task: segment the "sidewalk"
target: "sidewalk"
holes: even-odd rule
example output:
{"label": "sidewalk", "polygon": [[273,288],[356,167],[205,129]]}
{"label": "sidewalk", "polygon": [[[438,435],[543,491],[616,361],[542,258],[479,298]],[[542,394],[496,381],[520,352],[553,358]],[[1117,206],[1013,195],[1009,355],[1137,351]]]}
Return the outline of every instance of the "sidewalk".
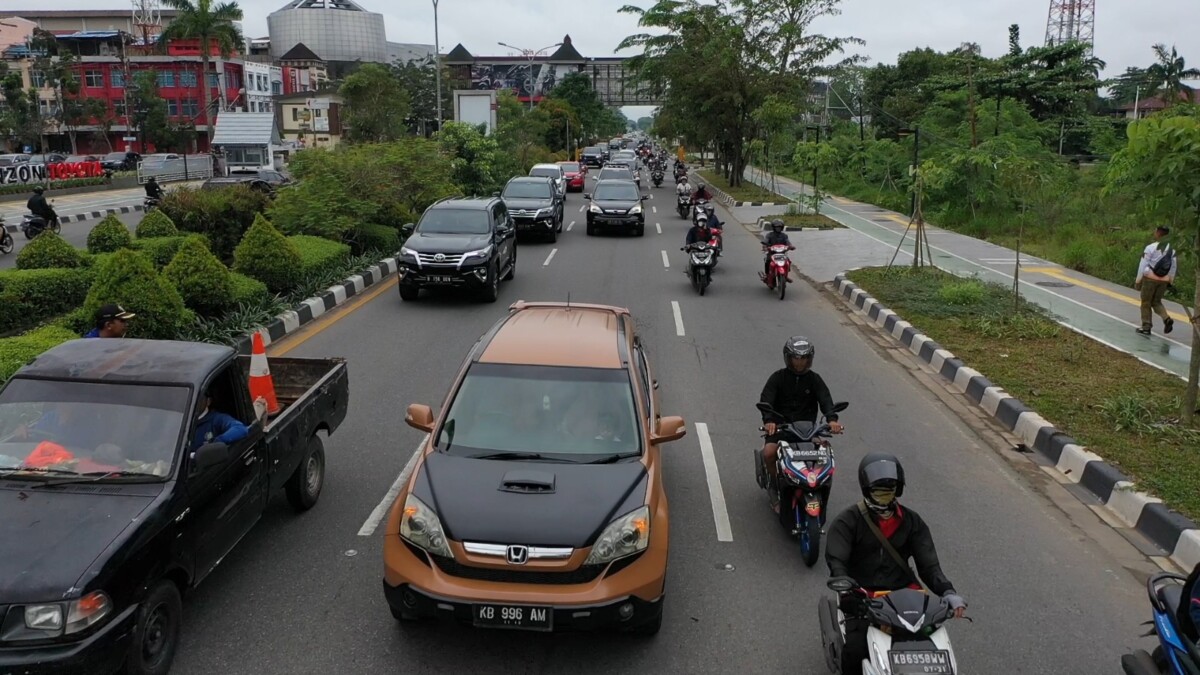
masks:
{"label": "sidewalk", "polygon": [[[1130,287],[1124,287],[1074,271],[1057,264],[1021,254],[1020,289],[1024,298],[1049,310],[1066,326],[1101,343],[1133,355],[1161,369],[1186,377],[1193,335],[1182,306],[1174,302],[1165,303],[1177,325],[1171,335],[1161,335],[1161,321],[1156,316],[1154,336],[1138,335],[1140,295]],[[820,246],[821,268],[845,268],[888,264],[909,222],[908,216],[874,206],[834,197],[825,201],[822,212],[859,235],[857,247],[847,242],[844,231],[804,233],[804,241],[816,243],[818,238],[829,239],[832,246]],[[927,223],[926,230],[935,265],[957,274],[975,275],[985,281],[1012,285],[1016,252],[1007,248],[938,228]],[[807,189],[801,182],[777,176],[775,185],[781,195],[791,198]],[[910,231],[895,264],[912,264],[914,232]],[[745,178],[757,183],[760,179],[747,168]]]}
{"label": "sidewalk", "polygon": [[[144,187],[138,187],[110,190],[57,197],[51,192],[46,193],[63,224],[101,218],[110,213],[120,214],[141,211],[145,193]],[[10,232],[16,230],[27,211],[24,200],[0,206],[0,215]],[[170,183],[165,186],[168,191],[182,185],[197,188],[203,181],[191,181],[187,183]]]}

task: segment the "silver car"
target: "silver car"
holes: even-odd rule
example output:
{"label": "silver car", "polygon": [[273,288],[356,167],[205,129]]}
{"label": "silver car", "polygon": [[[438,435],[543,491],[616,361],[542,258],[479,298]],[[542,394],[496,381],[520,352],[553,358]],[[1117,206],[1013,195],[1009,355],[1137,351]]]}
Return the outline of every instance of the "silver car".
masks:
{"label": "silver car", "polygon": [[560,197],[565,197],[566,193],[566,181],[565,174],[561,166],[557,164],[547,164],[538,164],[531,168],[529,175],[537,177],[546,177],[551,179]]}

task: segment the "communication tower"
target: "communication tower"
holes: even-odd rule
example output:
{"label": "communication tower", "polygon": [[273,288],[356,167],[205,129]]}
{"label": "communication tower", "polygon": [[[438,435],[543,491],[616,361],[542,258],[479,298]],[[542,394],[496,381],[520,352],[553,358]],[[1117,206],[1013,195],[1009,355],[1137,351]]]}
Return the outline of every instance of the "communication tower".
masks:
{"label": "communication tower", "polygon": [[1045,42],[1046,46],[1053,46],[1071,42],[1081,42],[1087,44],[1089,55],[1094,44],[1095,0],[1051,0],[1048,17]]}
{"label": "communication tower", "polygon": [[135,35],[139,38],[141,47],[145,50],[151,50],[157,37],[162,31],[162,14],[159,0],[132,0],[132,24]]}

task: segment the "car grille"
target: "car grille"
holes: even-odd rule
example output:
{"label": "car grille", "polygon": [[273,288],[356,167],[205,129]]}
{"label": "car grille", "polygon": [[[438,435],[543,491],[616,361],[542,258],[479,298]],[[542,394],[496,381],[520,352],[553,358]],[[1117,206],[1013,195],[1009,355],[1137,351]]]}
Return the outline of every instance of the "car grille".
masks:
{"label": "car grille", "polygon": [[592,565],[584,565],[574,570],[566,571],[548,571],[518,570],[510,568],[483,568],[464,565],[450,558],[432,555],[431,556],[438,568],[445,573],[457,577],[490,582],[565,585],[589,583],[597,579],[607,566],[606,564]]}
{"label": "car grille", "polygon": [[[458,266],[462,261],[464,257],[462,254],[443,254],[417,253],[418,259],[421,265],[435,265]],[[443,256],[441,260],[437,259],[438,256]]]}

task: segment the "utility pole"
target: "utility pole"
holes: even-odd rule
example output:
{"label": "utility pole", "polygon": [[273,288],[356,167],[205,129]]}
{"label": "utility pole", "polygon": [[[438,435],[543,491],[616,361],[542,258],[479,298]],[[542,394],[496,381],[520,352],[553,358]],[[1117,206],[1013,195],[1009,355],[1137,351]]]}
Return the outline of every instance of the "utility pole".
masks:
{"label": "utility pole", "polygon": [[440,41],[438,29],[438,6],[439,0],[432,0],[434,11],[435,43],[435,52],[434,57],[437,97],[436,105],[437,113],[437,129],[440,131],[443,119],[442,102],[441,64],[440,55]]}

